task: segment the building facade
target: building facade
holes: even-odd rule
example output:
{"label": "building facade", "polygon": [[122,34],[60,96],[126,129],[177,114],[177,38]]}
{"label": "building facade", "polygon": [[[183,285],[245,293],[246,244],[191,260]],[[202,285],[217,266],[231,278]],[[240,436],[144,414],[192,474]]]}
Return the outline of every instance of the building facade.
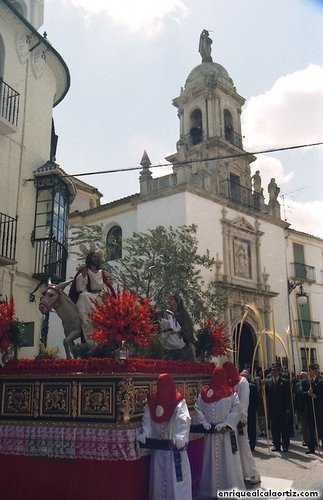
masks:
{"label": "building facade", "polygon": [[21,357],[32,357],[37,353],[43,318],[39,312],[35,292],[40,283],[45,283],[50,276],[53,280],[60,281],[65,278],[67,255],[67,234],[69,206],[76,192],[73,182],[65,176],[55,159],[57,139],[52,116],[54,107],[62,101],[70,87],[70,77],[68,69],[63,59],[48,41],[45,32],[42,36],[38,30],[43,22],[44,0],[0,0],[0,167],[1,171],[0,194],[0,293],[3,298],[14,296],[17,318],[25,323],[26,346],[21,350]]}
{"label": "building facade", "polygon": [[[215,281],[230,293],[224,318],[231,335],[233,349],[241,367],[254,363],[267,366],[277,359],[297,370],[304,368],[311,356],[323,364],[320,353],[322,312],[319,306],[322,296],[322,280],[319,271],[316,278],[309,271],[316,266],[322,268],[323,240],[291,230],[288,223],[281,219],[278,197],[279,190],[274,179],[264,188],[261,183],[260,171],[251,176],[250,165],[256,158],[242,149],[241,112],[245,100],[238,93],[226,69],[213,61],[211,55],[205,58],[202,54],[202,62],[190,72],[180,93],[173,101],[178,113],[180,130],[175,153],[166,158],[173,166],[171,174],[153,179],[148,155],[145,151],[141,161],[140,193],[88,210],[74,212],[71,216],[71,225],[102,224],[107,247],[111,247],[111,241],[119,240],[119,249],[115,258],[122,256],[122,241],[132,236],[133,232],[142,232],[160,225],[167,226],[197,225],[200,252],[208,250],[216,262],[212,275],[205,276],[206,280]],[[306,289],[307,305],[298,305],[297,298]],[[70,276],[75,271],[75,262],[71,266]]]}

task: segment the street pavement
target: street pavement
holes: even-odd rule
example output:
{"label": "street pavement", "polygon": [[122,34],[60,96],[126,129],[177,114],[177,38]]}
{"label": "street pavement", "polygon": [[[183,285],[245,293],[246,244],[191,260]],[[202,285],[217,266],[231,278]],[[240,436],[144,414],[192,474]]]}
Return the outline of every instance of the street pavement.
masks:
{"label": "street pavement", "polygon": [[[311,490],[317,490],[321,492],[319,498],[323,498],[323,453],[322,449],[315,454],[305,455],[306,448],[302,446],[302,439],[298,436],[291,439],[289,452],[271,452],[272,443],[265,438],[258,438],[255,450],[253,454],[256,460],[257,467],[262,480],[260,484],[251,488],[253,490],[260,488],[267,491],[269,490],[282,492],[290,489],[294,491],[302,492],[308,492]],[[286,498],[290,496],[297,496],[293,494],[280,496],[280,498]],[[308,493],[302,496],[309,497]],[[274,495],[271,496],[266,498],[274,498]]]}

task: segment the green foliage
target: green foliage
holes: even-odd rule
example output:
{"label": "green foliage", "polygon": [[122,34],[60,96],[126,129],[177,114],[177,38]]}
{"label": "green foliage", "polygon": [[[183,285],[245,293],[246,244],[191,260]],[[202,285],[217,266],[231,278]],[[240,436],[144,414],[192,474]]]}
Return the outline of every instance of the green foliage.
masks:
{"label": "green foliage", "polygon": [[106,258],[106,246],[103,235],[103,224],[98,224],[96,225],[89,225],[73,226],[72,231],[72,236],[70,237],[70,241],[73,246],[72,254],[76,255],[78,260],[84,264],[85,257],[85,253],[89,253],[91,251],[98,251],[102,253],[103,258]]}
{"label": "green foliage", "polygon": [[[184,225],[178,228],[159,226],[144,233],[134,233],[132,238],[123,241],[122,258],[114,261],[105,261],[104,266],[113,281],[118,283],[124,288],[136,290],[141,297],[150,297],[160,311],[167,309],[170,295],[175,294],[181,295],[190,314],[195,322],[203,323],[206,317],[218,318],[226,305],[227,293],[214,283],[206,285],[201,270],[212,272],[214,265],[214,260],[207,251],[203,254],[198,253],[197,226],[193,225],[188,226]],[[73,245],[83,244],[89,248],[91,242],[95,242],[97,250],[104,250],[104,255],[106,260],[105,242],[103,238],[102,225],[95,226],[79,226],[74,229],[71,241]],[[79,253],[77,255],[84,260],[84,256]]]}
{"label": "green foliage", "polygon": [[17,351],[24,345],[24,324],[18,320],[14,319],[11,324],[8,336],[9,341],[14,350]]}

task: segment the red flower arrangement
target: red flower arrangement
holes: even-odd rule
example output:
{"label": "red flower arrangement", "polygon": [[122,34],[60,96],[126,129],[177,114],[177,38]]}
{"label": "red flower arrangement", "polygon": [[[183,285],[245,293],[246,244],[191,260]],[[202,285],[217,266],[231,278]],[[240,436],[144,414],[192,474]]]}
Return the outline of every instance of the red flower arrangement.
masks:
{"label": "red flower arrangement", "polygon": [[140,345],[148,345],[154,333],[156,333],[156,326],[153,321],[154,317],[154,312],[150,304],[150,299],[146,298],[140,298],[138,294],[125,289],[122,291],[118,291],[116,297],[106,294],[101,302],[97,301],[95,310],[90,315],[92,322],[93,330],[92,337],[98,346],[111,345],[117,345],[124,341],[131,344]]}
{"label": "red flower arrangement", "polygon": [[226,334],[226,330],[223,324],[214,324],[209,318],[205,323],[202,329],[197,335],[197,343],[196,347],[197,351],[197,356],[211,356],[215,357],[227,355],[230,349],[230,340]]}
{"label": "red flower arrangement", "polygon": [[15,308],[13,299],[12,298],[8,300],[0,300],[0,350],[2,353],[6,353],[10,347],[18,349],[22,346],[23,342],[23,324],[15,318]]}
{"label": "red flower arrangement", "polygon": [[0,304],[0,348],[1,352],[6,352],[9,347],[10,343],[9,339],[9,335],[11,324],[14,318],[14,303],[12,299],[8,301],[1,301]]}

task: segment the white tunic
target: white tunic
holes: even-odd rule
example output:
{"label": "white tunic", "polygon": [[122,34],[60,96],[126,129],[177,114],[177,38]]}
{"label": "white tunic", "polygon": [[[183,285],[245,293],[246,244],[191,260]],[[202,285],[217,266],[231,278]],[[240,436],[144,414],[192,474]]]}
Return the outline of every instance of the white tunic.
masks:
{"label": "white tunic", "polygon": [[[243,435],[238,435],[238,444],[243,472],[244,478],[259,477],[259,474],[257,470],[255,460],[253,456],[250,448],[247,429],[247,424],[243,428]],[[234,388],[237,393],[239,398],[241,411],[240,420],[247,423],[250,389],[248,380],[244,377],[242,375],[240,381],[236,384]]]}
{"label": "white tunic", "polygon": [[[199,488],[199,497],[211,498],[216,497],[219,490],[235,489],[245,490],[245,485],[241,465],[239,453],[232,453],[230,432],[227,431],[223,433],[205,434],[202,473]],[[195,407],[197,414],[197,419],[199,423],[224,424],[234,431],[240,418],[240,410],[239,399],[236,393],[230,396],[213,403],[205,403],[199,394]]]}
{"label": "white tunic", "polygon": [[[156,450],[152,450],[151,454],[149,488],[149,500],[192,500],[191,475],[190,464],[186,450],[180,451],[181,458],[182,480],[177,482],[173,451]],[[148,404],[145,408],[142,425],[143,432],[147,437],[172,440],[181,439],[186,443],[188,443],[191,418],[185,400],[181,400],[178,404],[170,420],[164,423],[157,423],[152,420]]]}
{"label": "white tunic", "polygon": [[89,269],[84,277],[81,272],[76,278],[76,289],[80,294],[76,304],[78,309],[82,324],[82,330],[86,339],[92,331],[92,323],[89,317],[89,313],[92,312],[95,307],[93,300],[100,298],[96,293],[88,292],[87,287],[88,279],[90,279],[91,290],[95,290],[96,292],[101,291],[106,289],[106,286],[103,281],[102,269],[95,273]]}

